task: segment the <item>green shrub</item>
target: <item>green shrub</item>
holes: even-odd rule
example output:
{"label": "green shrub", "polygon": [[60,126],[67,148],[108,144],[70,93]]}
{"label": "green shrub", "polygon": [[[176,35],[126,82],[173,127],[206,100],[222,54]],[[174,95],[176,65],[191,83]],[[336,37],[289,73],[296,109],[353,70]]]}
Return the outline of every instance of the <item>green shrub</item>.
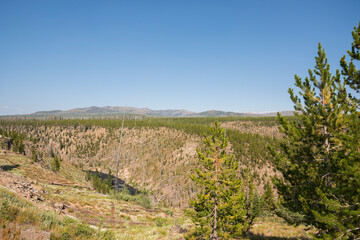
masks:
{"label": "green shrub", "polygon": [[159,217],[155,219],[155,223],[157,227],[162,227],[167,225],[167,219]]}
{"label": "green shrub", "polygon": [[132,195],[125,190],[112,195],[115,199],[120,200],[127,201],[131,201],[137,203],[142,206],[146,208],[151,208],[151,203],[148,197],[145,193],[141,193],[133,195]]}
{"label": "green shrub", "polygon": [[32,160],[35,162],[37,162],[37,156],[36,151],[33,145],[31,148]]}
{"label": "green shrub", "polygon": [[164,211],[167,215],[172,216],[173,216],[173,211],[169,210],[170,209],[165,209]]}
{"label": "green shrub", "polygon": [[51,239],[59,239],[63,240],[78,239],[85,239],[90,238],[90,239],[95,235],[96,231],[93,229],[87,224],[76,221],[70,218],[65,218],[62,223],[64,226],[58,230],[59,231],[53,233]]}

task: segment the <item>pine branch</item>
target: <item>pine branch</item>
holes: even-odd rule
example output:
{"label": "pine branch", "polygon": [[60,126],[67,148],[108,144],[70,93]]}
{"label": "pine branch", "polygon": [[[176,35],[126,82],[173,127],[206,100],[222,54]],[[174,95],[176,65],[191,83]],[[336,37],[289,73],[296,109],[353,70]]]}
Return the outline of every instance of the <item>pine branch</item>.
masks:
{"label": "pine branch", "polygon": [[[343,234],[336,239],[338,239],[342,238],[344,235],[350,232],[357,231],[355,230],[360,230],[360,227],[353,229],[346,230],[348,231],[343,232]],[[358,239],[360,238],[355,238]]]}

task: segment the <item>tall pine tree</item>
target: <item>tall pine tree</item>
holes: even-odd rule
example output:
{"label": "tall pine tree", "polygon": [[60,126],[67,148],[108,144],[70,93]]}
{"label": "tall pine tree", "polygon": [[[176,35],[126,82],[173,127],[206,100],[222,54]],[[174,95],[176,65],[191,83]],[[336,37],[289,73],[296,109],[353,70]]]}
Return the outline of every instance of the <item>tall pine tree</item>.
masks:
{"label": "tall pine tree", "polygon": [[340,170],[337,176],[337,191],[334,193],[341,202],[338,204],[334,204],[334,209],[342,222],[343,227],[342,230],[341,237],[355,238],[360,238],[360,110],[360,99],[359,95],[360,91],[360,70],[356,70],[356,63],[358,64],[360,60],[360,22],[357,28],[356,26],[352,33],[353,39],[351,51],[347,51],[350,57],[350,62],[348,65],[345,60],[345,56],[339,61],[342,68],[342,73],[345,77],[345,81],[349,87],[353,89],[356,95],[352,96],[350,93],[348,99],[346,99],[347,106],[349,111],[349,115],[347,119],[347,128],[343,131],[339,132],[339,137],[343,143],[343,147],[338,152],[337,156],[340,160]]}
{"label": "tall pine tree", "polygon": [[[315,225],[320,230],[318,237],[328,239],[358,239],[360,235],[360,110],[360,70],[356,70],[356,64],[360,59],[360,24],[352,31],[353,41],[351,49],[348,53],[351,59],[349,65],[345,60],[345,55],[340,61],[344,78],[345,86],[337,75],[334,79],[335,85],[331,86],[328,118],[321,118],[323,122],[313,122],[309,116],[318,114],[319,105],[315,102],[311,103],[310,99],[315,99],[313,93],[317,91],[320,95],[327,90],[318,87],[316,81],[305,81],[302,85],[300,80],[296,80],[296,85],[302,89],[303,102],[307,108],[302,108],[300,100],[290,90],[291,98],[296,104],[295,109],[302,113],[299,123],[289,122],[279,116],[281,128],[288,138],[288,144],[283,144],[281,154],[272,153],[276,156],[276,162],[278,167],[284,175],[284,180],[277,179],[276,183],[280,194],[283,196],[285,206],[292,211],[300,212],[306,215],[305,222]],[[327,128],[322,127],[319,138],[312,137],[317,128],[326,124]],[[327,75],[326,71],[320,71],[320,81],[323,82]],[[314,184],[314,190],[304,187],[307,181]],[[346,87],[352,88],[355,95],[347,94]],[[320,155],[308,154],[319,148]],[[309,126],[308,121],[314,124],[313,130]],[[310,88],[309,83],[313,83],[316,88]],[[312,171],[316,166],[319,171]],[[323,111],[319,111],[320,115],[323,116]],[[306,181],[305,176],[311,177]],[[299,153],[303,150],[303,154]]]}
{"label": "tall pine tree", "polygon": [[190,205],[194,208],[188,212],[196,226],[194,237],[198,239],[224,239],[236,236],[240,236],[243,232],[249,228],[246,218],[245,201],[244,193],[241,180],[237,176],[237,164],[233,156],[226,153],[227,140],[224,136],[224,129],[221,129],[219,123],[215,122],[215,126],[210,128],[210,135],[205,137],[204,143],[205,147],[204,152],[198,151],[199,161],[203,167],[195,169],[196,174],[191,175],[191,179],[201,188],[201,192],[197,194],[197,198],[191,200]]}
{"label": "tall pine tree", "polygon": [[282,205],[290,211],[303,214],[305,223],[313,225],[320,231],[314,238],[331,239],[346,235],[351,238],[352,233],[343,234],[348,228],[343,218],[349,216],[339,209],[343,204],[343,196],[340,187],[344,187],[341,178],[344,173],[344,163],[339,153],[347,150],[340,133],[348,132],[349,110],[345,84],[341,81],[339,70],[335,76],[331,75],[325,52],[319,43],[318,54],[314,71],[309,69],[309,76],[303,80],[295,75],[295,84],[300,90],[300,97],[294,94],[293,89],[289,89],[290,96],[295,105],[297,121],[288,121],[279,114],[280,131],[284,133],[287,141],[281,145],[281,152],[272,151],[277,169],[282,173],[283,177],[277,177],[274,182],[282,199]]}
{"label": "tall pine tree", "polygon": [[[348,85],[358,94],[360,93],[360,70],[356,69],[355,61],[359,61],[360,59],[360,22],[357,28],[355,27],[353,32],[352,33],[353,40],[352,45],[351,52],[349,49],[348,53],[351,59],[349,65],[345,60],[345,56],[343,56],[340,62],[340,64],[342,68],[342,75],[346,76],[345,80]],[[359,104],[360,104],[360,100],[358,96],[353,98]]]}

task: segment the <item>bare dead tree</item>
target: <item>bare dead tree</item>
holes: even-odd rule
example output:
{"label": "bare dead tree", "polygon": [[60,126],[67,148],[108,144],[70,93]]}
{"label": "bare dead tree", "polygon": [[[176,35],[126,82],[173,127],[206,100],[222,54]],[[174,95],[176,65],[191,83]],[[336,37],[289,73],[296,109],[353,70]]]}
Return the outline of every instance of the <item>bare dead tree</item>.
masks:
{"label": "bare dead tree", "polygon": [[[176,205],[175,204],[175,202],[177,198],[176,193],[176,178],[178,177],[175,172],[174,174],[175,175],[171,177],[170,171],[170,167],[168,173],[168,207]],[[173,181],[174,179],[174,183]]]}
{"label": "bare dead tree", "polygon": [[171,197],[171,184],[170,173],[170,169],[169,167],[168,178],[168,192],[169,190],[168,195],[168,206],[170,209]]}
{"label": "bare dead tree", "polygon": [[146,174],[148,165],[148,159],[147,161],[146,159],[145,164],[143,164],[143,170],[142,183],[142,187],[144,187]]}
{"label": "bare dead tree", "polygon": [[51,148],[50,143],[49,141],[48,155],[49,156],[48,163],[48,168],[50,171],[51,167],[51,161],[50,163],[51,155]]}
{"label": "bare dead tree", "polygon": [[163,182],[162,178],[163,174],[163,164],[162,159],[163,159],[161,156],[160,163],[160,185],[161,189],[163,186]]}
{"label": "bare dead tree", "polygon": [[154,195],[155,201],[155,205],[156,207],[165,196],[165,194],[160,195],[162,194],[160,192],[159,197],[155,196]]}
{"label": "bare dead tree", "polygon": [[115,193],[117,192],[118,188],[118,179],[119,163],[120,159],[121,147],[123,128],[125,118],[125,114],[127,109],[127,107],[126,107],[123,113],[122,125],[121,127],[120,138],[118,152],[116,167],[116,171],[115,186],[115,190],[114,188]]}
{"label": "bare dead tree", "polygon": [[156,147],[157,158],[160,165],[160,187],[162,187],[162,158],[159,153],[159,138],[157,138],[157,149]]}

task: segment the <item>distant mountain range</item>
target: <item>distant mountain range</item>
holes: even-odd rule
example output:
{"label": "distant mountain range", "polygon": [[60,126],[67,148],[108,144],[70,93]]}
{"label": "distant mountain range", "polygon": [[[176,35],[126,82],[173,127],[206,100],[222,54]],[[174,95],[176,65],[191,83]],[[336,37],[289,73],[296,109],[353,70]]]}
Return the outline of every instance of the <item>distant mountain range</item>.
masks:
{"label": "distant mountain range", "polygon": [[[45,111],[41,111],[30,114],[22,115],[18,115],[16,116],[33,117],[56,117],[73,118],[80,117],[111,116],[115,116],[123,114],[125,110],[127,115],[151,116],[156,117],[216,117],[237,116],[242,117],[250,116],[254,117],[269,116],[276,116],[277,112],[259,113],[247,113],[229,112],[214,110],[207,111],[201,112],[192,112],[187,110],[181,109],[154,110],[147,108],[124,107],[122,106],[106,106],[102,107],[92,106],[93,107],[80,108],[76,108],[64,111],[60,110]],[[293,115],[293,111],[284,111],[280,113],[286,116]]]}

